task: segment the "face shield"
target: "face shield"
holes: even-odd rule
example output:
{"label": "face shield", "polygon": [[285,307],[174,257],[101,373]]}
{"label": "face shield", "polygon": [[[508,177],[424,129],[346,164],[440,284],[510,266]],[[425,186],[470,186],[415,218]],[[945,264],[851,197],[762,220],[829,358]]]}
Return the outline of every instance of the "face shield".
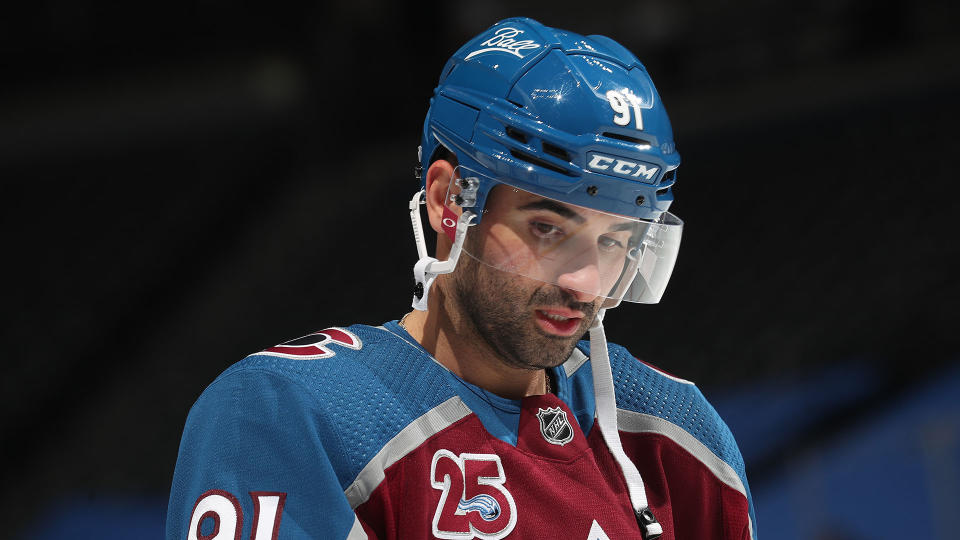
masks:
{"label": "face shield", "polygon": [[612,307],[622,302],[657,303],[662,296],[676,261],[683,222],[671,213],[664,213],[656,220],[647,220],[604,212],[563,202],[522,190],[464,167],[459,166],[448,191],[442,224],[445,232],[452,240],[460,217],[464,211],[475,212],[477,186],[489,186],[480,222],[469,227],[462,248],[464,253],[490,267],[556,286],[575,293],[581,301],[602,300],[601,307]]}

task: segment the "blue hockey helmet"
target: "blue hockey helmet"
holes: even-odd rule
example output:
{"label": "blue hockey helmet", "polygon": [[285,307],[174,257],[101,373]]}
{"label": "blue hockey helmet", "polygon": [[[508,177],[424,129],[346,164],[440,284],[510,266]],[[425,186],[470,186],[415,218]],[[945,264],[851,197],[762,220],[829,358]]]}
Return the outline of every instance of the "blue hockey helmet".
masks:
{"label": "blue hockey helmet", "polygon": [[[643,64],[629,51],[606,36],[585,36],[545,26],[527,17],[502,20],[460,48],[445,64],[424,122],[420,156],[422,170],[426,172],[440,144],[455,154],[460,165],[524,190],[570,204],[643,219],[655,219],[669,208],[680,157],[675,149],[670,121],[658,94]],[[490,185],[480,184],[475,205],[478,224]]]}
{"label": "blue hockey helmet", "polygon": [[[608,299],[608,306],[624,301],[658,303],[672,272],[683,222],[668,212],[680,157],[675,150],[671,125],[658,94],[644,66],[626,49],[606,36],[585,36],[545,26],[527,17],[502,20],[461,47],[445,65],[425,119],[419,157],[422,182],[431,163],[446,152],[454,154],[458,169],[448,200],[458,207],[443,218],[444,230],[453,242],[450,260],[440,263],[427,257],[421,231],[416,233],[422,263],[414,270],[419,289],[429,289],[430,275],[452,271],[462,248],[471,256],[496,268]],[[490,257],[464,246],[463,239],[469,226],[482,225],[488,199],[498,185],[511,186],[520,199],[545,198],[560,206],[575,206],[577,223],[553,224],[527,237],[524,250]],[[585,247],[597,245],[608,263],[598,259],[596,277],[587,286],[558,283],[572,265],[584,265]],[[588,221],[616,231],[621,235],[594,234],[597,228],[582,226]],[[413,304],[425,307],[425,297],[417,296]],[[420,217],[412,214],[417,231]]]}

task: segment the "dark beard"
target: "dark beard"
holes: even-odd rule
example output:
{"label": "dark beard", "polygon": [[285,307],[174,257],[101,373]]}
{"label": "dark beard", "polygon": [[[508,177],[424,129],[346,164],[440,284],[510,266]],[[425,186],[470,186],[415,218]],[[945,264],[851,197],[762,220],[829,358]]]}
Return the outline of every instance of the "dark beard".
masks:
{"label": "dark beard", "polygon": [[[505,363],[512,367],[534,370],[557,366],[565,362],[584,333],[588,330],[597,310],[597,304],[578,302],[573,296],[554,285],[542,283],[532,293],[518,285],[523,282],[538,283],[528,278],[496,269],[478,261],[464,252],[458,262],[458,269],[453,275],[454,292],[460,307],[472,324],[476,332]],[[531,320],[531,308],[535,305],[558,305],[581,311],[584,315],[577,333],[569,337],[556,336],[545,333]]]}

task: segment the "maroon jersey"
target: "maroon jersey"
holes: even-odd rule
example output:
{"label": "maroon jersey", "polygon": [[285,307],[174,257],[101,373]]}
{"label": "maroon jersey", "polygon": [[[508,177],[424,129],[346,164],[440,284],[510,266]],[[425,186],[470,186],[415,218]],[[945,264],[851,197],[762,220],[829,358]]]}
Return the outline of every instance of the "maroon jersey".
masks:
{"label": "maroon jersey", "polygon": [[[228,369],[201,397],[188,419],[168,514],[168,538],[251,538],[255,540],[299,538],[446,539],[557,538],[585,540],[642,538],[623,477],[595,424],[588,342],[582,342],[567,362],[553,370],[554,393],[515,400],[504,399],[463,381],[442,367],[393,321],[379,328],[361,326],[323,331],[259,353]],[[609,354],[616,384],[618,425],[623,448],[643,476],[649,506],[664,529],[662,539],[754,539],[752,503],[740,454],[728,429],[695,386],[637,361],[621,347],[610,344]],[[214,440],[248,440],[254,426],[253,441],[228,446],[211,444],[201,431],[215,429]]]}

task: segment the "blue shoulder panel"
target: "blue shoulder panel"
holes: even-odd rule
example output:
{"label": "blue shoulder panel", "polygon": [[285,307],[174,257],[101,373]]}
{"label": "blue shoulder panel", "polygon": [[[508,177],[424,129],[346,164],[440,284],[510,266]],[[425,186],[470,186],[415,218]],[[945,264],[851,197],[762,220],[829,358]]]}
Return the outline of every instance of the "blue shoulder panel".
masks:
{"label": "blue shoulder panel", "polygon": [[[613,343],[608,343],[608,351],[615,385],[617,408],[655,416],[672,423],[686,431],[733,468],[749,493],[743,460],[735,440],[727,425],[695,384],[670,376],[651,367],[638,360],[623,347]],[[589,356],[589,341],[580,341],[579,347]],[[584,365],[578,372],[585,369],[589,372],[589,366]]]}
{"label": "blue shoulder panel", "polygon": [[412,421],[455,394],[447,383],[447,373],[416,348],[381,328],[356,325],[344,329],[360,340],[360,347],[340,346],[336,341],[323,344],[335,354],[325,358],[299,359],[279,355],[269,350],[248,357],[225,372],[223,377],[236,370],[266,369],[296,380],[313,395],[316,403],[321,440],[326,441],[328,455],[343,490],[351,484],[364,466],[387,442]]}

